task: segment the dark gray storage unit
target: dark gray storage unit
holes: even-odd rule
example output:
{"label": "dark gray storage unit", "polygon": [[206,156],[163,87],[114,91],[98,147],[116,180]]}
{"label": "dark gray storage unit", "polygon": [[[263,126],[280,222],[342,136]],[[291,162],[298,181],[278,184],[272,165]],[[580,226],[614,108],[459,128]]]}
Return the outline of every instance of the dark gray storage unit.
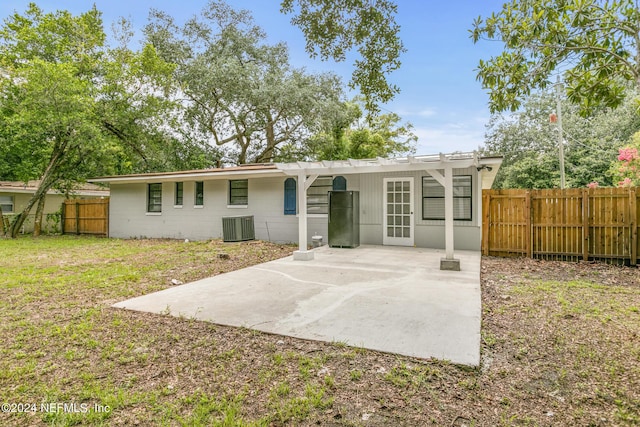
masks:
{"label": "dark gray storage unit", "polygon": [[359,191],[329,191],[329,198],[328,233],[328,246],[335,247],[354,248],[360,245],[359,203]]}

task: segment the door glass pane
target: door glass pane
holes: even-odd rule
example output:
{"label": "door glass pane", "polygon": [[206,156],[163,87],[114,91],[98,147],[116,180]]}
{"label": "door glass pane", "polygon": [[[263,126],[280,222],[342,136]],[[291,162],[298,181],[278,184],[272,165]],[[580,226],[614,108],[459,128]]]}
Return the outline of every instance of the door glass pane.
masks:
{"label": "door glass pane", "polygon": [[387,230],[387,236],[390,237],[394,237],[394,227],[388,227]]}
{"label": "door glass pane", "polygon": [[402,227],[396,227],[395,230],[395,237],[402,237]]}
{"label": "door glass pane", "polygon": [[402,182],[395,182],[395,191],[401,191],[402,189]]}
{"label": "door glass pane", "polygon": [[394,225],[394,217],[392,215],[388,215],[387,218],[387,224],[390,225]]}
{"label": "door glass pane", "polygon": [[408,238],[410,237],[410,228],[408,227],[403,227],[403,237]]}
{"label": "door glass pane", "polygon": [[394,205],[392,204],[388,204],[387,207],[387,214],[393,214],[394,212]]}
{"label": "door glass pane", "polygon": [[410,224],[410,217],[408,216],[404,216],[403,219],[403,225],[405,226],[409,226]]}
{"label": "door glass pane", "polygon": [[409,190],[409,185],[410,185],[408,181],[404,181],[406,182],[403,182],[403,190],[406,192],[410,191]]}
{"label": "door glass pane", "polygon": [[388,203],[394,203],[394,193],[389,193],[388,196]]}
{"label": "door glass pane", "polygon": [[395,218],[395,224],[398,225],[402,225],[402,216],[396,215]]}
{"label": "door glass pane", "polygon": [[408,214],[406,215],[410,214],[410,209],[409,204],[403,204],[403,212],[401,213],[406,214]]}
{"label": "door glass pane", "polygon": [[409,193],[404,193],[403,196],[403,203],[409,203],[410,201],[410,197]]}

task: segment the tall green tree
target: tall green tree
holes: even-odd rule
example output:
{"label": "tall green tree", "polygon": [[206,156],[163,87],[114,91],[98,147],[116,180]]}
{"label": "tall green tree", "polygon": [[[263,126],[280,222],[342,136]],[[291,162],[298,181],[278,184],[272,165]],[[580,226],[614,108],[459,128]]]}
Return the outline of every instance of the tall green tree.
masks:
{"label": "tall green tree", "polygon": [[97,117],[108,136],[116,140],[111,153],[114,158],[114,173],[118,174],[191,169],[211,167],[215,164],[215,153],[205,144],[198,140],[188,140],[174,130],[180,128],[179,112],[180,105],[175,92],[173,78],[176,66],[161,59],[152,44],[145,44],[139,52],[129,48],[134,34],[130,22],[122,19],[114,25],[116,45],[105,51],[104,60],[101,64],[98,86],[100,95],[96,103]]}
{"label": "tall green tree", "polygon": [[492,112],[509,110],[516,111],[532,91],[545,88],[551,84],[552,74],[559,72],[567,87],[567,96],[571,102],[579,105],[583,114],[598,105],[614,107],[622,103],[628,83],[640,90],[640,9],[636,0],[531,0],[525,1],[513,0],[504,4],[502,10],[486,18],[479,17],[474,23],[471,35],[474,42],[487,39],[504,43],[504,50],[500,55],[479,62],[478,78],[489,92],[490,97],[489,106]]}
{"label": "tall green tree", "polygon": [[[549,114],[557,108],[554,90],[547,90],[527,97],[517,113],[493,113],[487,128],[484,151],[488,154],[504,155],[504,160],[494,184],[494,188],[557,188],[560,182],[559,163],[558,132],[557,125],[549,122]],[[622,105],[615,109],[601,107],[593,110],[586,116],[581,114],[580,107],[564,99],[562,105],[563,117],[565,164],[567,187],[582,187],[593,181],[597,181],[601,186],[610,186],[615,184],[611,171],[611,163],[617,160],[618,150],[640,127],[640,117],[637,113],[633,99],[637,97],[637,92],[630,91]]]}
{"label": "tall green tree", "polygon": [[389,74],[401,66],[400,57],[405,50],[399,35],[400,27],[395,21],[397,6],[395,2],[390,0],[281,0],[281,12],[293,15],[292,23],[301,29],[307,41],[306,50],[313,57],[319,56],[323,60],[332,59],[338,61],[344,61],[351,50],[356,49],[360,56],[355,60],[350,87],[358,90],[364,97],[366,110],[373,115],[379,113],[378,105],[389,101],[399,92],[399,88],[386,80]]}
{"label": "tall green tree", "polygon": [[0,29],[0,118],[3,124],[0,137],[3,149],[0,170],[6,178],[26,181],[36,179],[41,181],[33,196],[11,224],[10,234],[15,237],[33,207],[37,205],[41,215],[44,198],[50,189],[71,190],[75,182],[82,181],[88,176],[123,171],[117,164],[119,159],[131,171],[135,156],[143,157],[162,127],[155,119],[167,106],[159,103],[157,93],[168,83],[172,69],[157,57],[151,46],[135,54],[124,50],[109,50],[104,46],[105,38],[100,13],[95,7],[75,17],[65,10],[46,14],[34,4],[30,4],[24,15],[16,14],[7,19]]}
{"label": "tall green tree", "polygon": [[[94,149],[87,141],[94,141],[100,130],[91,118],[94,95],[91,80],[95,73],[96,64],[100,59],[104,38],[100,14],[95,8],[77,17],[65,12],[55,14],[45,14],[34,4],[30,4],[25,16],[16,14],[7,20],[0,31],[0,50],[1,66],[4,71],[0,85],[4,143],[7,153],[19,161],[13,165],[13,174],[23,180],[40,179],[40,184],[34,195],[12,223],[10,234],[15,237],[33,206],[45,197],[46,193],[59,182],[73,176],[88,158],[85,151]],[[65,31],[65,37],[59,37],[59,30]]]}
{"label": "tall green tree", "polygon": [[278,157],[282,146],[300,148],[328,114],[340,108],[341,87],[340,80],[333,74],[310,74],[300,69],[294,69],[289,64],[286,44],[269,45],[265,41],[266,37],[262,29],[256,26],[249,12],[245,10],[236,11],[221,1],[210,1],[199,17],[195,17],[179,28],[169,15],[156,10],[152,11],[150,23],[144,28],[147,39],[165,60],[175,65],[174,79],[182,98],[184,126],[182,131],[196,139],[210,141],[217,150],[220,159],[229,163],[269,162]]}
{"label": "tall green tree", "polygon": [[363,112],[358,102],[349,102],[344,104],[342,113],[329,122],[324,130],[310,138],[307,157],[316,160],[331,160],[358,159],[384,157],[395,157],[414,153],[417,137],[413,132],[413,125],[407,122],[403,124],[400,116],[394,113],[372,115],[368,114],[363,120]]}

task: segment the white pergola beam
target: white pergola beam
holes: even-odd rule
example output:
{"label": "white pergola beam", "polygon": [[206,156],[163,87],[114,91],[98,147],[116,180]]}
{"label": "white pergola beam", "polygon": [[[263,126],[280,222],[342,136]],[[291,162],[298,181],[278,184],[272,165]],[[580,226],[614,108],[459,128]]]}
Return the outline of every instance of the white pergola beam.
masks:
{"label": "white pergola beam", "polygon": [[433,169],[427,169],[426,171],[441,185],[445,188],[445,179],[443,175],[437,170]]}
{"label": "white pergola beam", "polygon": [[317,178],[320,175],[315,174],[313,175],[311,175],[305,178],[304,182],[305,198],[306,196],[306,192]]}
{"label": "white pergola beam", "polygon": [[[385,164],[385,165],[380,164],[356,165],[342,164],[326,167],[309,166],[304,168],[305,173],[309,175],[343,175],[365,173],[405,172],[410,171],[416,171],[444,169],[446,164],[455,165],[456,168],[467,168],[473,166],[473,159],[464,160],[458,160],[443,162],[436,161],[432,162],[398,163]],[[300,173],[301,169],[294,168],[292,169],[280,169],[287,175],[296,176]]]}

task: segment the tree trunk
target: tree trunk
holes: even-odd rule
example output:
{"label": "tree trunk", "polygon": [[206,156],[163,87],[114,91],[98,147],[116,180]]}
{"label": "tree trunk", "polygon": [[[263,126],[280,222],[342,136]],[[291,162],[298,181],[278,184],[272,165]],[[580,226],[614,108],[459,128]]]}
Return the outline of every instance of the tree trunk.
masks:
{"label": "tree trunk", "polygon": [[10,234],[12,238],[16,238],[18,235],[20,230],[27,218],[30,212],[33,207],[44,195],[49,188],[46,188],[41,184],[22,211],[17,215],[14,221],[11,225],[10,230]]}
{"label": "tree trunk", "polygon": [[10,234],[12,238],[16,238],[29,213],[35,204],[39,202],[41,198],[45,197],[48,190],[52,187],[55,182],[53,176],[57,169],[64,152],[64,150],[54,151],[48,165],[42,177],[38,188],[22,211],[18,214],[10,228]]}
{"label": "tree trunk", "polygon": [[6,220],[2,211],[2,207],[0,205],[0,237],[6,237],[8,230],[8,223],[4,221],[6,221]]}
{"label": "tree trunk", "polygon": [[34,222],[34,229],[33,236],[36,237],[40,236],[42,229],[42,222],[43,214],[46,198],[46,192],[38,202]]}
{"label": "tree trunk", "polygon": [[262,152],[256,159],[256,163],[268,163],[272,161],[274,156],[274,150],[276,145],[275,136],[274,123],[269,116],[269,120],[266,125],[266,147]]}
{"label": "tree trunk", "polygon": [[240,146],[240,152],[238,156],[237,162],[239,165],[242,164],[246,164],[247,162],[246,158],[248,147],[249,149],[250,142],[248,138],[244,138],[240,136],[241,137],[238,137],[237,141]]}

